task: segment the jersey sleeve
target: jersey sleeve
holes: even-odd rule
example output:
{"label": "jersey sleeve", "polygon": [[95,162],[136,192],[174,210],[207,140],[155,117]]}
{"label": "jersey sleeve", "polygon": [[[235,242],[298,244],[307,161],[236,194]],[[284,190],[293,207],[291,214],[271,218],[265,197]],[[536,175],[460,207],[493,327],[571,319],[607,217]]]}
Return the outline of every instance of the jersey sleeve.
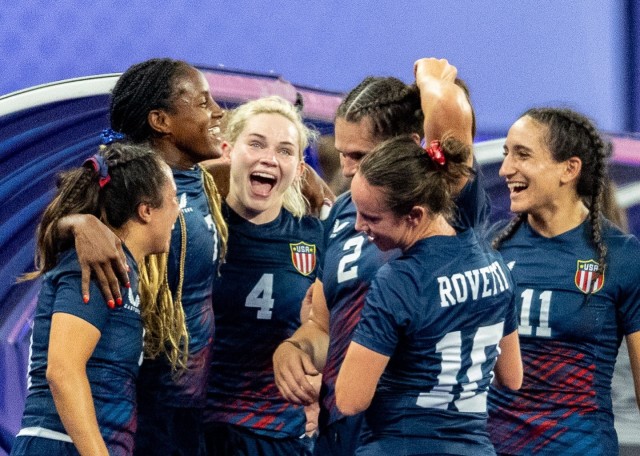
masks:
{"label": "jersey sleeve", "polygon": [[90,300],[86,305],[83,301],[81,287],[81,273],[78,271],[69,271],[60,275],[57,281],[56,288],[56,295],[52,313],[58,312],[70,314],[78,317],[86,321],[96,327],[101,332],[108,319],[110,310],[107,305],[97,284],[92,280],[90,284]]}
{"label": "jersey sleeve", "polygon": [[625,258],[629,259],[626,269],[626,285],[622,289],[619,301],[617,305],[623,332],[626,335],[640,331],[640,267],[637,261],[638,256],[640,256],[640,243],[637,238],[630,236],[627,245],[621,250],[625,252]]}
{"label": "jersey sleeve", "polygon": [[479,165],[474,157],[473,169],[476,175],[470,178],[459,194],[455,197],[456,212],[455,223],[456,227],[462,229],[472,227],[480,231],[484,231],[488,223],[489,217],[491,210],[491,204],[489,196],[484,187],[484,177]]}
{"label": "jersey sleeve", "polygon": [[366,298],[360,321],[356,327],[353,341],[385,356],[391,356],[397,346],[399,338],[412,319],[404,305],[401,281],[397,274],[389,274],[390,268],[386,264],[379,272],[373,282]]}

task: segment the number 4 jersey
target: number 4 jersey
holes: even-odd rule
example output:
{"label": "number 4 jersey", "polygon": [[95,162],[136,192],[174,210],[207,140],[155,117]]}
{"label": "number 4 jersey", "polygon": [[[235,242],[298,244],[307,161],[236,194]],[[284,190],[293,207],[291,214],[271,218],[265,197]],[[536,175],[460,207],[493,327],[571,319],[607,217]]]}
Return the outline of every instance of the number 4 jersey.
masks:
{"label": "number 4 jersey", "polygon": [[534,232],[526,222],[499,248],[517,283],[516,299],[520,320],[519,331],[524,370],[523,386],[518,392],[493,387],[489,397],[490,413],[489,428],[496,450],[500,453],[517,455],[532,454],[559,455],[606,455],[618,453],[617,437],[614,430],[610,388],[617,352],[623,336],[640,330],[640,245],[634,236],[625,235],[605,220],[603,239],[608,248],[605,273],[598,269],[596,252],[590,241],[590,223],[586,221],[579,226],[554,238],[545,238]]}
{"label": "number 4 jersey", "polygon": [[275,384],[272,361],[273,352],[283,340],[291,336],[300,325],[301,303],[310,285],[315,281],[317,266],[321,258],[323,233],[321,221],[312,217],[296,218],[286,210],[282,210],[278,218],[268,224],[256,225],[239,216],[225,204],[222,209],[229,227],[228,253],[220,275],[214,279],[213,293],[215,324],[215,335],[205,417],[205,423],[223,423],[241,426],[256,433],[276,438],[301,436],[304,432],[305,418],[303,408],[289,403],[282,397]]}

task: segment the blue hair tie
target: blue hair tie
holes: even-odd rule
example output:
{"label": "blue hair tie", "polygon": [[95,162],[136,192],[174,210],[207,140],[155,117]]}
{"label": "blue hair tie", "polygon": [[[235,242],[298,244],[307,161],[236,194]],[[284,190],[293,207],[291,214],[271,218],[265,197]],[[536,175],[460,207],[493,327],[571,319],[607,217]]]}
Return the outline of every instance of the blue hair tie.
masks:
{"label": "blue hair tie", "polygon": [[102,189],[111,179],[111,178],[108,172],[108,165],[104,157],[96,153],[95,155],[86,160],[85,160],[84,164],[91,164],[93,168],[99,175],[99,185]]}
{"label": "blue hair tie", "polygon": [[127,137],[122,133],[118,132],[110,128],[109,128],[102,131],[100,135],[101,143],[107,145],[118,141],[123,140]]}

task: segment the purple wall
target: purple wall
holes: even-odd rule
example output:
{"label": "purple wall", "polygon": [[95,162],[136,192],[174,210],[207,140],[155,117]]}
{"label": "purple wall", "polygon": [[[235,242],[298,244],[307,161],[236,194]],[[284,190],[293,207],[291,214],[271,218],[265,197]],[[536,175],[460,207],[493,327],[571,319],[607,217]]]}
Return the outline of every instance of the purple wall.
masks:
{"label": "purple wall", "polygon": [[265,0],[229,2],[202,0],[149,3],[138,0],[93,0],[90,8],[72,0],[22,0],[19,8],[2,8],[0,15],[0,94],[51,81],[92,74],[123,71],[130,64],[155,56],[171,56],[195,63],[266,72],[272,70],[295,83],[346,92],[368,74],[393,75],[411,81],[413,60],[422,56],[443,56],[461,68],[461,75],[470,82],[482,132],[504,134],[512,121],[530,105],[561,102],[591,115],[604,130],[620,130],[630,126],[628,75],[630,70],[626,26],[633,0],[618,1],[584,0],[558,3],[550,0],[515,2],[509,0],[440,2],[420,0],[397,2],[297,1],[273,8],[277,3]]}

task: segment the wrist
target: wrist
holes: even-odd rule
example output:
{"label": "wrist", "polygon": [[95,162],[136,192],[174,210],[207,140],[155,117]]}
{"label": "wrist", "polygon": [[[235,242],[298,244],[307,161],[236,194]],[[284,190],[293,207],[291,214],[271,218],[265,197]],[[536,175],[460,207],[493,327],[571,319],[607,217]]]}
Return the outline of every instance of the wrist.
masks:
{"label": "wrist", "polygon": [[298,341],[297,341],[290,338],[289,339],[285,339],[281,344],[288,343],[292,345],[298,349],[302,351],[304,351],[304,350],[301,343]]}

